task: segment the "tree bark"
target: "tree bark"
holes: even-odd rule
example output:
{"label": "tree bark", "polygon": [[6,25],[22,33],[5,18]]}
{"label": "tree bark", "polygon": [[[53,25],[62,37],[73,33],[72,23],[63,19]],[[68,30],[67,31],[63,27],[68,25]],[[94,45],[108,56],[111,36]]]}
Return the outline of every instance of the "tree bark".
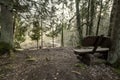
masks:
{"label": "tree bark", "polygon": [[52,38],[52,43],[53,45],[52,45],[54,49],[54,36]]}
{"label": "tree bark", "polygon": [[87,21],[86,32],[86,37],[89,33],[89,23],[90,11],[89,13],[90,9],[90,0],[88,0],[88,11],[86,21]]}
{"label": "tree bark", "polygon": [[77,31],[78,41],[78,45],[80,48],[81,44],[82,34],[82,30],[80,20],[80,11],[79,6],[80,0],[76,0],[76,19],[77,23],[76,21],[77,25]]}
{"label": "tree bark", "polygon": [[[114,23],[112,23],[114,19],[113,15],[115,15],[115,10],[113,6],[112,8],[111,13],[110,17],[111,15],[110,19],[110,23],[108,32],[108,36],[111,37],[112,35],[112,24]],[[115,3],[114,1],[113,5],[117,4]]]}
{"label": "tree bark", "polygon": [[61,47],[64,47],[64,26],[62,22],[62,26],[61,35]]}
{"label": "tree bark", "polygon": [[12,47],[13,45],[13,31],[14,33],[13,28],[13,12],[10,10],[9,9],[7,6],[2,5],[1,8],[1,42],[9,43]]}
{"label": "tree bark", "polygon": [[108,60],[109,60],[110,63],[114,63],[118,60],[120,59],[120,21],[119,23],[120,19],[120,0],[114,0],[113,6],[111,14],[110,26],[112,29],[112,35],[111,33],[112,43],[113,43],[112,46],[109,56]]}

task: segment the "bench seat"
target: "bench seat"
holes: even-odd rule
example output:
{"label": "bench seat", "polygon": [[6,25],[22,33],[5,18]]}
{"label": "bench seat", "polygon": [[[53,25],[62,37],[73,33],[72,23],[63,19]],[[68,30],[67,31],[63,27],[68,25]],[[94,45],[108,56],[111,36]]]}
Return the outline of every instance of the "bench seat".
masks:
{"label": "bench seat", "polygon": [[[92,53],[93,49],[94,48],[82,48],[80,49],[74,49],[75,54],[81,54]],[[105,52],[109,51],[109,48],[97,48],[95,52],[97,53],[97,52],[101,53],[99,52]]]}

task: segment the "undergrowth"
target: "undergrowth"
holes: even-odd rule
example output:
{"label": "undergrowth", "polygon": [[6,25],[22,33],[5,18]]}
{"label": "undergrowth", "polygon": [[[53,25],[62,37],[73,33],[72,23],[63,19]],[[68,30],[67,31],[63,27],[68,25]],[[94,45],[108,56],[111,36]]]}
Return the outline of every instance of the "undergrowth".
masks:
{"label": "undergrowth", "polygon": [[115,72],[120,76],[120,60],[117,61],[117,62],[112,65],[112,67],[113,67]]}

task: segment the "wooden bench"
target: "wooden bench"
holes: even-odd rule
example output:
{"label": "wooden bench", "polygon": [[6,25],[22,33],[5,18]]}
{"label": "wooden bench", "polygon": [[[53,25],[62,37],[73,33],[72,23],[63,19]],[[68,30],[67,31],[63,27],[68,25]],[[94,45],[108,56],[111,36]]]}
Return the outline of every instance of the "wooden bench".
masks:
{"label": "wooden bench", "polygon": [[96,53],[100,53],[102,55],[100,57],[106,60],[108,56],[108,51],[109,51],[111,46],[111,42],[110,38],[106,37],[105,38],[102,34],[101,36],[89,36],[84,38],[82,42],[82,44],[83,48],[79,49],[74,49],[74,53],[76,54],[78,59],[79,59],[85,63],[89,65],[94,57],[95,52]]}

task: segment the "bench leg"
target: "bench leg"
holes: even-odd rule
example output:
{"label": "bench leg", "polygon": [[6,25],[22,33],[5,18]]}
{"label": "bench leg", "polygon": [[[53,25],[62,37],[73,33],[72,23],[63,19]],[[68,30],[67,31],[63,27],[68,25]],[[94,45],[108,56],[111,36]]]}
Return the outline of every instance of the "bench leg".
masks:
{"label": "bench leg", "polygon": [[92,54],[85,54],[83,55],[82,56],[82,57],[81,61],[86,64],[88,65],[92,65],[94,61],[94,55]]}
{"label": "bench leg", "polygon": [[106,53],[101,53],[102,56],[98,57],[106,60],[108,59],[108,52],[104,52]]}
{"label": "bench leg", "polygon": [[82,57],[79,55],[77,57],[78,60],[81,60]]}

